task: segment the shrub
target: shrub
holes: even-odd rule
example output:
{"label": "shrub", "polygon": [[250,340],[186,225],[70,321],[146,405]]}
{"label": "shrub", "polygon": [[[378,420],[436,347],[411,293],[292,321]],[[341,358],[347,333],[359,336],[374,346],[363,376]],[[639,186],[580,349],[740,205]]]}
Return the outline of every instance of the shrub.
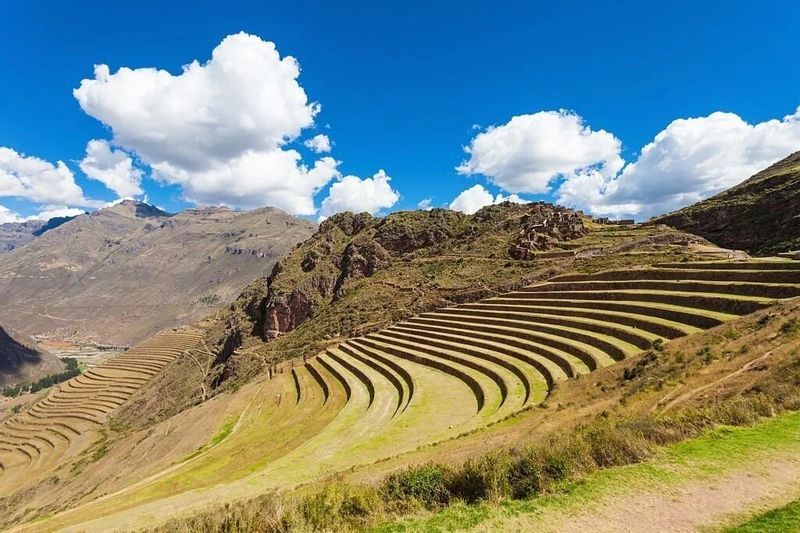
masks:
{"label": "shrub", "polygon": [[614,426],[610,424],[596,424],[585,429],[583,433],[590,450],[591,457],[597,466],[606,467],[636,463],[650,455],[650,446],[640,433],[630,428],[622,426]]}
{"label": "shrub", "polygon": [[657,338],[652,341],[652,348],[657,351],[662,351],[664,346],[664,340],[660,338]]}
{"label": "shrub", "polygon": [[415,500],[430,508],[449,503],[449,491],[447,486],[448,470],[441,465],[427,464],[389,475],[383,483],[382,490],[390,499],[402,501],[409,499]]}
{"label": "shrub", "polygon": [[319,490],[302,498],[298,507],[298,514],[303,521],[314,530],[342,530],[346,525],[361,528],[365,527],[382,514],[383,503],[380,493],[375,488],[367,486],[357,486],[334,482],[324,486]]}
{"label": "shrub", "polygon": [[704,346],[695,354],[699,357],[704,364],[709,364],[714,361],[716,357],[711,350],[710,346]]}
{"label": "shrub", "polygon": [[781,327],[781,333],[787,335],[793,335],[800,331],[800,322],[795,316],[785,322]]}
{"label": "shrub", "polygon": [[508,453],[491,453],[481,458],[468,461],[451,475],[448,484],[450,493],[453,497],[461,499],[469,503],[474,503],[481,500],[498,500],[510,494],[509,478],[510,458]]}

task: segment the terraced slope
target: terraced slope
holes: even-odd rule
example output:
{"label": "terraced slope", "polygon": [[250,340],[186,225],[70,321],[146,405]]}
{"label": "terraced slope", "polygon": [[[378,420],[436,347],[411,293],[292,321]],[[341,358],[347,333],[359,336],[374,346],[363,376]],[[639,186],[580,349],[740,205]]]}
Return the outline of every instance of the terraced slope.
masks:
{"label": "terraced slope", "polygon": [[58,386],[48,395],[30,408],[6,421],[0,427],[0,494],[6,493],[19,482],[25,482],[83,451],[94,438],[93,431],[106,423],[111,412],[125,402],[133,393],[185,350],[195,345],[200,338],[198,332],[174,331],[158,335]]}
{"label": "terraced slope", "polygon": [[[499,420],[544,400],[555,383],[613,364],[652,346],[657,339],[667,340],[691,334],[774,304],[779,299],[800,296],[800,262],[765,261],[661,264],[651,268],[565,276],[477,302],[426,313],[371,334],[343,341],[310,359],[275,369],[255,390],[253,398],[228,437],[208,449],[137,484],[36,525],[35,529],[49,530],[57,524],[79,524],[88,531],[150,524],[175,511],[197,508],[220,499],[252,496],[269,489],[292,487],[356,465],[368,463],[447,439]],[[73,413],[90,417],[93,411],[75,403]],[[123,361],[116,371],[129,370]],[[86,405],[101,410],[100,403]]]}

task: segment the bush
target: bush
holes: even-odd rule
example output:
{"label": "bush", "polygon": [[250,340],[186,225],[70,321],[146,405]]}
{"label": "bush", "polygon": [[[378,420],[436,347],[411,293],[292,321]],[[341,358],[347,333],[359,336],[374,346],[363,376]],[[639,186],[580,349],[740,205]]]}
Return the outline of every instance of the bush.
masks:
{"label": "bush", "polygon": [[382,515],[383,501],[377,489],[367,486],[357,486],[340,483],[331,483],[324,486],[319,490],[302,498],[298,507],[298,513],[304,522],[314,530],[341,530],[348,526],[353,526],[361,529],[371,524],[377,517]]}
{"label": "bush", "polygon": [[474,503],[481,500],[491,500],[496,501],[511,494],[509,483],[510,457],[508,453],[492,453],[478,459],[468,461],[458,470],[453,473],[449,480],[449,489],[452,496],[463,500],[469,503]]}
{"label": "bush", "polygon": [[389,475],[383,483],[382,490],[390,499],[402,501],[410,499],[417,501],[429,508],[447,504],[450,496],[447,484],[447,479],[450,472],[442,465],[429,464],[412,468]]}
{"label": "bush", "polygon": [[600,467],[606,467],[631,464],[639,462],[650,455],[650,445],[636,430],[622,426],[614,426],[610,424],[596,424],[586,429],[583,433],[589,448],[591,456],[595,464]]}
{"label": "bush", "polygon": [[800,322],[795,316],[785,322],[781,327],[781,333],[788,335],[793,335],[800,331]]}

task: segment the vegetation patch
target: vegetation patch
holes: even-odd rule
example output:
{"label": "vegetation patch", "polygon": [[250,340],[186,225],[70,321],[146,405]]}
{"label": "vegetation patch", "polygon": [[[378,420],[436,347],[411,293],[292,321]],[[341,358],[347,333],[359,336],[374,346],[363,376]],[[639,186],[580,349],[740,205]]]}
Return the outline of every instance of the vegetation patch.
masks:
{"label": "vegetation patch", "polygon": [[757,533],[770,532],[795,533],[800,532],[800,501],[795,501],[785,506],[760,514],[741,524],[736,526],[725,528],[722,533]]}

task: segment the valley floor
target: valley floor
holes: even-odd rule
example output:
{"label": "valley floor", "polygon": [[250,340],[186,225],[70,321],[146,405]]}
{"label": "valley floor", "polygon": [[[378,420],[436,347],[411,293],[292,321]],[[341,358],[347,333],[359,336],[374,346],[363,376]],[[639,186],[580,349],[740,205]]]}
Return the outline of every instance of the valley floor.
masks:
{"label": "valley floor", "polygon": [[[740,523],[743,531],[794,531],[797,526],[791,518],[797,514],[795,501],[800,499],[800,413],[792,412],[775,417],[751,428],[719,428],[701,437],[668,447],[656,459],[640,464],[601,471],[579,482],[567,484],[552,494],[524,501],[507,501],[498,505],[454,506],[434,515],[381,527],[380,531],[440,531],[463,530],[486,531],[587,531],[601,532],[642,531],[714,531],[718,530],[737,531]],[[779,509],[760,517],[768,509]]]}

